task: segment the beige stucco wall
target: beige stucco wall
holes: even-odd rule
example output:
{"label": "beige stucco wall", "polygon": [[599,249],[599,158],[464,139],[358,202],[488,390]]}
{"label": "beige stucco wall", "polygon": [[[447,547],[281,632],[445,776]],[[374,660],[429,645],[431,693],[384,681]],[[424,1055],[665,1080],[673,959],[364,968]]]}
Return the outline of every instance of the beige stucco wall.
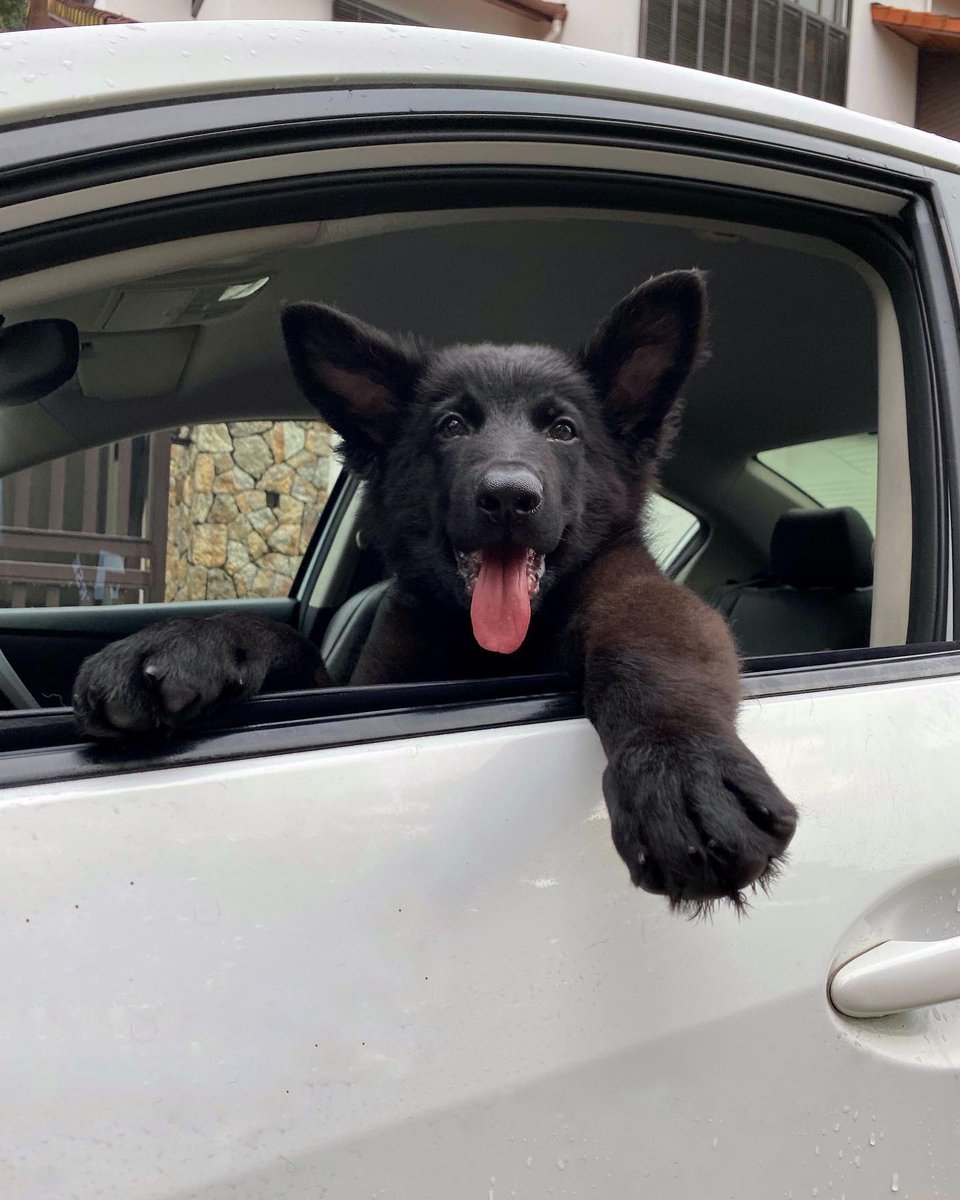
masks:
{"label": "beige stucco wall", "polygon": [[[916,47],[894,34],[874,26],[871,15],[871,0],[852,0],[847,98],[847,106],[857,111],[912,126],[915,122],[918,52]],[[924,11],[928,8],[926,0],[897,0],[897,6]]]}
{"label": "beige stucco wall", "polygon": [[330,20],[332,12],[332,0],[270,0],[269,4],[261,0],[205,0],[198,19],[205,20],[243,19],[250,20],[268,19],[277,20]]}
{"label": "beige stucco wall", "polygon": [[[374,0],[385,7],[426,23],[461,29],[520,36],[542,41],[550,31],[550,24],[516,15],[485,0]],[[565,44],[636,56],[639,40],[640,0],[566,0],[569,15],[560,40]]]}
{"label": "beige stucco wall", "polygon": [[[381,6],[428,25],[522,37],[541,41],[550,31],[549,23],[527,18],[485,0],[374,0]],[[561,40],[566,44],[633,55],[637,52],[641,0],[567,0],[569,15]],[[205,0],[199,15],[199,20],[251,19],[294,20],[330,20],[332,13],[332,0]],[[96,6],[138,20],[161,21],[191,20],[191,0],[94,0]]]}
{"label": "beige stucco wall", "polygon": [[140,21],[182,21],[191,19],[191,7],[190,0],[93,0],[95,8],[102,9]]}
{"label": "beige stucco wall", "polygon": [[635,56],[638,52],[641,0],[566,0],[569,14],[561,41],[566,44]]}
{"label": "beige stucco wall", "polygon": [[[199,20],[252,19],[295,20],[330,20],[332,12],[332,0],[205,0],[199,15]],[[143,21],[191,21],[191,0],[93,0],[95,7]]]}

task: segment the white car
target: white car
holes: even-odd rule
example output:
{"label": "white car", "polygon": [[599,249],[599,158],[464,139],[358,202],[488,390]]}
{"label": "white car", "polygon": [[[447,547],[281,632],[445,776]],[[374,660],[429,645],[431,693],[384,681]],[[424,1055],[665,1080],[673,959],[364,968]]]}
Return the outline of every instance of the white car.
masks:
{"label": "white car", "polygon": [[[953,641],[958,596],[960,149],[957,144],[781,92],[640,60],[463,33],[323,24],[204,24],[47,31],[0,39],[0,692],[0,1192],[5,1200],[665,1197],[690,1200],[960,1196],[960,656]],[[230,707],[167,743],[97,747],[79,739],[65,703],[84,656],[166,615],[249,606],[316,638],[336,673],[362,643],[383,575],[357,526],[357,481],[338,469],[285,364],[276,320],[281,300],[314,299],[435,340],[537,340],[573,346],[618,297],[654,272],[691,265],[710,271],[714,357],[690,382],[684,429],[654,508],[664,568],[728,614],[746,660],[741,734],[802,814],[785,873],[743,919],[730,909],[693,924],[633,887],[612,847],[600,786],[603,755],[576,693],[555,677],[269,695]]]}

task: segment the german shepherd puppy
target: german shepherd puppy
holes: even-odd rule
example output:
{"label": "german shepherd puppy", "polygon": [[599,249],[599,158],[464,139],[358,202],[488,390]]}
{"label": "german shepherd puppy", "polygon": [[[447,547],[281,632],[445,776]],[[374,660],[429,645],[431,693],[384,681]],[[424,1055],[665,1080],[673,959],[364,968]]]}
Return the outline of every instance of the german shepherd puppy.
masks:
{"label": "german shepherd puppy", "polygon": [[[566,669],[583,687],[587,709],[608,757],[602,783],[615,843],[634,884],[692,911],[722,897],[742,905],[744,889],[769,882],[795,831],[796,811],[737,736],[738,658],[723,618],[660,573],[646,545],[640,517],[677,422],[681,387],[702,353],[707,303],[701,274],[686,270],[655,277],[620,301],[575,359],[548,347],[476,345],[435,350],[393,337],[326,306],[299,302],[284,309],[282,323],[292,368],[301,389],[342,439],[344,460],[365,481],[363,529],[380,552],[393,581],[351,678],[352,684],[378,684]],[[73,700],[80,729],[94,738],[164,731],[190,719],[225,695],[251,696],[276,682],[330,684],[316,648],[287,628],[242,612],[206,619],[171,619],[110,646],[83,663]]]}

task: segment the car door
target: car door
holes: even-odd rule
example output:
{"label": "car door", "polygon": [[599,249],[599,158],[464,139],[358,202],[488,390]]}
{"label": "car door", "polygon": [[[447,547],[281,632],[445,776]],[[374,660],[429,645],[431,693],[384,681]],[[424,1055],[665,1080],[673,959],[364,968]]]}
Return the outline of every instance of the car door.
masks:
{"label": "car door", "polygon": [[[828,997],[835,972],[880,942],[933,942],[960,936],[960,657],[952,644],[950,508],[955,492],[956,290],[941,199],[955,177],[910,160],[747,122],[757,92],[744,90],[740,118],[698,115],[667,75],[657,104],[605,98],[602,59],[586,98],[558,56],[549,89],[534,71],[522,93],[498,90],[494,59],[471,58],[473,91],[432,87],[433,42],[406,51],[417,88],[343,92],[322,31],[302,33],[317,57],[306,77],[265,70],[243,97],[204,101],[192,76],[171,104],[71,115],[8,138],[32,172],[9,170],[0,244],[2,278],[73,262],[77,229],[97,231],[102,249],[173,235],[188,221],[242,222],[253,201],[316,212],[305,182],[325,175],[327,214],[414,209],[429,183],[447,202],[502,203],[519,176],[570,204],[636,176],[683,208],[690,181],[707,179],[713,199],[828,222],[868,241],[881,215],[896,221],[897,248],[883,264],[914,298],[886,312],[879,352],[892,373],[898,360],[917,414],[884,432],[891,481],[908,448],[914,467],[906,493],[888,485],[880,502],[891,628],[902,618],[901,645],[753,664],[746,677],[741,734],[802,813],[783,878],[742,917],[726,908],[697,923],[671,916],[661,899],[632,891],[612,848],[600,787],[603,755],[576,694],[544,679],[323,692],[256,699],[170,745],[102,749],[78,743],[65,711],[1,715],[0,1179],[5,1197],[318,1197],[779,1196],[957,1195],[960,988],[938,1003],[874,1018],[842,1017]],[[359,33],[368,84],[391,69],[388,51]],[[81,136],[90,161],[73,165],[69,191],[54,177]],[[89,41],[91,78],[107,46]],[[269,33],[244,33],[266,52]],[[386,186],[376,204],[362,184]]]}

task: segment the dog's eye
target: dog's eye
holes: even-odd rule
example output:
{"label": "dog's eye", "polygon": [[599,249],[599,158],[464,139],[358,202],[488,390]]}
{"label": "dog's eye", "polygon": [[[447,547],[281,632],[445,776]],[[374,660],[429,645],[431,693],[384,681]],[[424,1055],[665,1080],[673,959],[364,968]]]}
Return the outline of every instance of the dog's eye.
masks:
{"label": "dog's eye", "polygon": [[468,433],[468,428],[464,419],[456,414],[449,414],[442,419],[437,427],[437,433],[441,438],[448,439],[462,436]]}
{"label": "dog's eye", "polygon": [[577,436],[577,431],[573,423],[568,419],[561,419],[554,422],[549,428],[546,435],[552,440],[567,442],[574,440]]}

